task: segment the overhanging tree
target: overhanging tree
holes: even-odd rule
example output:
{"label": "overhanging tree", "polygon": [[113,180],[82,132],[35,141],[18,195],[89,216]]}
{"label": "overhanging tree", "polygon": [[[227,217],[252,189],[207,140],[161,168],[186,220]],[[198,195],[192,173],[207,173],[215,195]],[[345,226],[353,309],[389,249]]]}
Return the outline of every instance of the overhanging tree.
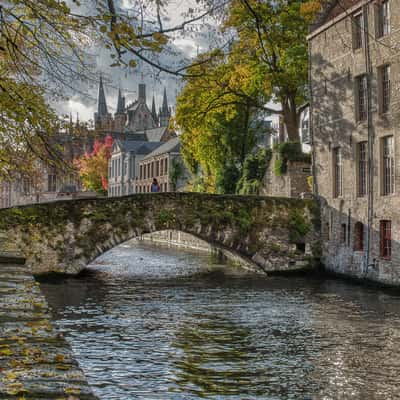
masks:
{"label": "overhanging tree", "polygon": [[272,87],[274,100],[281,104],[284,124],[290,141],[299,141],[299,120],[300,108],[307,99],[308,61],[307,44],[306,37],[310,21],[314,18],[320,7],[320,2],[311,0],[232,0],[227,17],[224,24],[225,29],[234,29],[238,38],[236,43],[237,49],[262,65],[265,74],[264,79],[268,81]]}
{"label": "overhanging tree", "polygon": [[[185,162],[193,174],[197,173],[200,167],[206,191],[217,192],[234,192],[245,158],[254,147],[257,141],[260,130],[255,122],[257,114],[264,108],[265,100],[270,97],[271,89],[268,82],[262,79],[263,75],[262,67],[248,59],[245,60],[240,52],[232,52],[229,57],[220,52],[200,56],[198,62],[188,72],[193,75],[185,79],[185,86],[177,100],[176,122],[182,130],[182,149]],[[212,62],[202,64],[201,59],[212,59]]]}

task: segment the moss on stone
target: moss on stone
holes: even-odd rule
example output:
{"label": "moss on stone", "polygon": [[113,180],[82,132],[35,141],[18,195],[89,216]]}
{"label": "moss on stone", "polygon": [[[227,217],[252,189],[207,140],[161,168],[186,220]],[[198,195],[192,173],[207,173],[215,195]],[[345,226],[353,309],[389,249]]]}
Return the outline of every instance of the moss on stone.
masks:
{"label": "moss on stone", "polygon": [[289,238],[292,243],[301,243],[305,241],[305,236],[312,228],[310,224],[306,220],[304,214],[304,210],[296,208],[290,209],[289,218]]}

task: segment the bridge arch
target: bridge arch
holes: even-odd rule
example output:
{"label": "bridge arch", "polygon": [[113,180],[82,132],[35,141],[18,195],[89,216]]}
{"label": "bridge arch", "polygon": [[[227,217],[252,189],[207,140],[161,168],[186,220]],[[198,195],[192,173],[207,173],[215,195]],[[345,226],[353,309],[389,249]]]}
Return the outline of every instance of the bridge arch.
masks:
{"label": "bridge arch", "polygon": [[[168,229],[174,229],[191,234],[211,244],[231,252],[251,261],[266,271],[271,271],[289,268],[295,264],[304,264],[318,256],[319,223],[318,208],[314,200],[306,200],[250,196],[233,196],[190,193],[158,193],[154,194],[138,194],[115,198],[81,199],[17,207],[0,210],[0,232],[26,257],[27,263],[34,273],[58,272],[77,275],[89,263],[103,253],[120,244],[143,234]],[[305,254],[298,249],[305,247]]]}

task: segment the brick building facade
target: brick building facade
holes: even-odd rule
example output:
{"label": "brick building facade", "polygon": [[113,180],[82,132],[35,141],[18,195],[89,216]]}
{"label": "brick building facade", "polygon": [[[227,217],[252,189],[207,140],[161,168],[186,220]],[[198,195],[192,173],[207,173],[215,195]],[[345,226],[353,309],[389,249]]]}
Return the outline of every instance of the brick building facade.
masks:
{"label": "brick building facade", "polygon": [[322,240],[323,261],[326,267],[336,272],[393,284],[400,284],[400,138],[399,134],[400,102],[400,0],[361,1],[349,0],[343,2],[331,1],[313,27],[309,36],[311,90],[312,96],[311,121],[314,146],[315,190],[321,201],[323,242]]}

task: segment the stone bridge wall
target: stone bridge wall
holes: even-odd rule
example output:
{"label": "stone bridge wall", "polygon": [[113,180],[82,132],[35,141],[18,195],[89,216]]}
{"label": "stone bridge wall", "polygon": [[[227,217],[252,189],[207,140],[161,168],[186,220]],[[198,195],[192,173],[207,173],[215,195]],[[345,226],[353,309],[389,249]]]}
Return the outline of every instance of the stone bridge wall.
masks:
{"label": "stone bridge wall", "polygon": [[319,257],[319,217],[317,204],[311,200],[288,199],[251,196],[224,196],[188,193],[158,193],[156,194],[137,194],[125,197],[102,199],[83,199],[25,206],[0,210],[0,233],[7,238],[4,245],[11,244],[26,257],[28,265],[34,273],[58,272],[72,274],[79,273],[87,264],[106,251],[119,244],[140,235],[166,229],[174,229],[192,234],[201,239],[251,260],[265,271],[281,270],[296,265],[302,265]]}

